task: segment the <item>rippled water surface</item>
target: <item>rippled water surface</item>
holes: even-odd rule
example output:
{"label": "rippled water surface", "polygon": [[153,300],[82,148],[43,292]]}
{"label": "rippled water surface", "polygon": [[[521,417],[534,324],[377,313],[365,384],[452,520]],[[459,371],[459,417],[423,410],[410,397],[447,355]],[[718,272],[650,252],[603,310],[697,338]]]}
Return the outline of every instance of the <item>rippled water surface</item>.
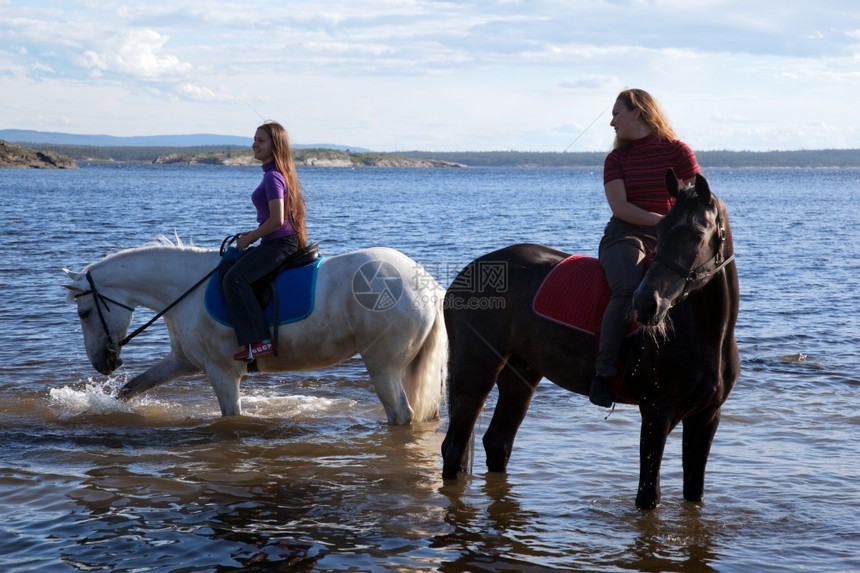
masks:
{"label": "rippled water surface", "polygon": [[[249,375],[242,384],[244,416],[222,420],[211,388],[201,376],[177,380],[125,405],[109,395],[167,351],[166,330],[158,323],[124,350],[125,366],[110,378],[100,375],[88,364],[74,307],[64,302],[62,267],[78,270],[114,250],[137,246],[164,234],[215,249],[226,236],[254,225],[248,196],[260,178],[259,168],[137,166],[99,167],[69,171],[0,170],[5,248],[0,263],[0,393],[0,571],[545,571],[860,571],[860,245],[860,173],[856,170],[706,170],[712,189],[726,201],[731,217],[743,296],[737,332],[744,371],[726,405],[710,458],[703,505],[684,503],[681,490],[680,431],[670,435],[662,473],[663,504],[651,513],[636,510],[639,417],[636,408],[622,405],[612,415],[546,382],[539,388],[518,437],[507,475],[487,474],[478,444],[472,476],[458,484],[442,484],[440,450],[447,420],[389,428],[359,359],[319,372]],[[444,284],[471,258],[507,244],[529,241],[594,256],[607,213],[598,169],[339,170],[310,169],[300,172],[307,194],[310,232],[326,255],[378,244],[397,248],[423,264]],[[144,323],[153,313],[140,309],[132,326]],[[479,433],[488,425],[492,400],[478,424]]]}

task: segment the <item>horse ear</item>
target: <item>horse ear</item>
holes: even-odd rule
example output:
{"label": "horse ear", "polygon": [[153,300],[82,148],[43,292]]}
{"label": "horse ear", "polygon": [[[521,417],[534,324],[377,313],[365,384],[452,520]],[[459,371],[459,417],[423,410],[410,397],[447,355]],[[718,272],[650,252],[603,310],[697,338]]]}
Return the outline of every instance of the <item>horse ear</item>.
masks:
{"label": "horse ear", "polygon": [[665,177],[665,181],[666,187],[668,192],[672,197],[677,198],[682,187],[681,186],[680,182],[673,169],[669,168],[666,172]]}
{"label": "horse ear", "polygon": [[66,303],[74,303],[77,295],[84,292],[82,288],[74,285],[68,284],[62,284],[61,286],[69,290],[66,295]]}
{"label": "horse ear", "polygon": [[706,205],[709,205],[711,201],[711,193],[708,182],[704,176],[697,172],[695,180],[695,188],[699,201]]}
{"label": "horse ear", "polygon": [[[82,293],[85,289],[74,284],[64,284],[60,285],[70,291],[67,295],[67,302],[74,302],[75,295]],[[77,282],[84,276],[80,273],[77,273],[64,268],[63,271],[73,283]]]}

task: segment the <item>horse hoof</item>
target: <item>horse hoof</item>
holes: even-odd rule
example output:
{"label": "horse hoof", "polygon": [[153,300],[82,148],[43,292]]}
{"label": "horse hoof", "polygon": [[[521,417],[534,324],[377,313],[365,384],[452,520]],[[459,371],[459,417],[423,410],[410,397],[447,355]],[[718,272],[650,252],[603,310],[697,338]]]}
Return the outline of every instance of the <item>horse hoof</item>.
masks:
{"label": "horse hoof", "polygon": [[641,495],[641,494],[637,496],[635,504],[637,508],[644,510],[651,510],[656,508],[659,504],[659,498],[651,495]]}

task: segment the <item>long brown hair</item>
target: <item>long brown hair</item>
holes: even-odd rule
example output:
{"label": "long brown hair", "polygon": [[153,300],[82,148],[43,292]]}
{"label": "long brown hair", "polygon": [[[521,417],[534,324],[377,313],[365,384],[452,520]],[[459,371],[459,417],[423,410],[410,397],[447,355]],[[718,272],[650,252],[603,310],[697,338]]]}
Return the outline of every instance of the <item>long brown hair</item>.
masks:
{"label": "long brown hair", "polygon": [[287,131],[280,123],[273,121],[267,121],[258,127],[267,132],[272,142],[275,167],[283,176],[286,184],[285,197],[285,217],[290,217],[297,234],[299,244],[299,248],[303,248],[307,242],[306,214],[305,201],[300,183],[298,178]]}
{"label": "long brown hair", "polygon": [[[676,134],[654,97],[646,91],[641,89],[624,89],[618,96],[616,101],[620,101],[631,111],[638,109],[640,113],[640,118],[646,125],[652,134],[667,139],[673,140],[677,139]],[[619,148],[630,142],[623,140],[616,137],[612,148]]]}

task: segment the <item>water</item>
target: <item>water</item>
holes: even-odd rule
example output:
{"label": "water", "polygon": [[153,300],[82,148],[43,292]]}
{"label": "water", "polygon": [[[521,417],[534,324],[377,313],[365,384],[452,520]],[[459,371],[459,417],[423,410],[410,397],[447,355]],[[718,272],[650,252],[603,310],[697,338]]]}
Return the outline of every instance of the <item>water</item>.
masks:
{"label": "water", "polygon": [[[860,382],[860,170],[714,170],[706,172],[713,188],[729,205],[743,296],[737,332],[744,371],[725,407],[708,466],[704,504],[694,506],[681,500],[680,432],[671,434],[664,459],[662,506],[648,513],[634,508],[638,471],[638,411],[620,406],[608,420],[584,398],[543,383],[520,430],[507,475],[486,474],[479,444],[472,476],[457,485],[442,485],[440,449],[447,418],[406,428],[389,428],[359,359],[325,371],[248,376],[243,383],[244,417],[223,420],[209,385],[200,376],[178,380],[124,406],[108,394],[167,351],[166,330],[158,323],[124,350],[125,366],[112,377],[98,375],[87,361],[74,308],[64,302],[62,266],[77,270],[114,250],[142,244],[163,233],[210,248],[254,223],[248,196],[260,177],[259,168],[105,166],[69,171],[0,171],[6,249],[0,260],[0,396],[0,568],[4,571],[545,571],[848,571],[860,569],[860,415],[857,411]],[[425,265],[445,286],[469,259],[512,242],[530,241],[593,256],[607,215],[598,169],[343,170],[311,169],[300,172],[307,192],[310,234],[328,255],[371,245],[393,246]],[[153,313],[139,310],[132,326],[143,324]],[[479,420],[479,432],[489,424],[489,411]]]}

